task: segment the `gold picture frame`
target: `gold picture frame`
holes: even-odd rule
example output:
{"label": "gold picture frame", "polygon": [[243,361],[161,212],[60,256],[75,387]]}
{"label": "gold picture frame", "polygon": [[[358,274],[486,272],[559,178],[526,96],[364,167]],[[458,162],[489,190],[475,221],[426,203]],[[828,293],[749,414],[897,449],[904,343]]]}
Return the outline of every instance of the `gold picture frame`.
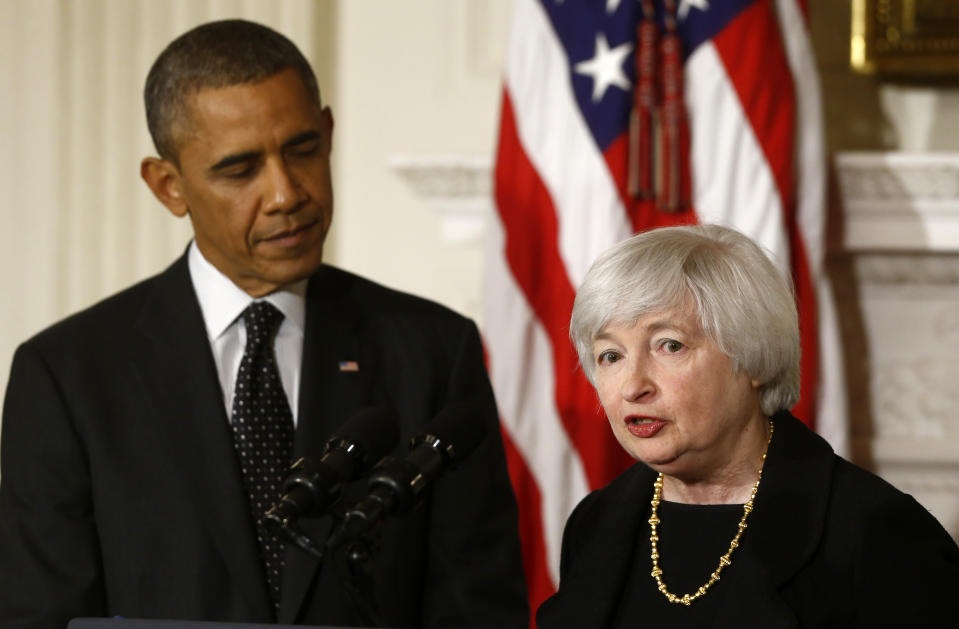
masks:
{"label": "gold picture frame", "polygon": [[850,60],[852,68],[860,73],[915,78],[959,78],[959,0],[852,0],[852,24],[850,46]]}

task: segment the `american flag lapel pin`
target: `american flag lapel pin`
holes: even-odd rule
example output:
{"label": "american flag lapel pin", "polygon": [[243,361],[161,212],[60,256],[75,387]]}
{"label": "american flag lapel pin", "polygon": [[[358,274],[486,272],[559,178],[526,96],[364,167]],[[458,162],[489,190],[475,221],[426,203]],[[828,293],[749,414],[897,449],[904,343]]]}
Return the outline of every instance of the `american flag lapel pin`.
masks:
{"label": "american flag lapel pin", "polygon": [[341,361],[338,363],[339,371],[342,372],[359,372],[359,366],[357,362],[351,360],[349,361]]}

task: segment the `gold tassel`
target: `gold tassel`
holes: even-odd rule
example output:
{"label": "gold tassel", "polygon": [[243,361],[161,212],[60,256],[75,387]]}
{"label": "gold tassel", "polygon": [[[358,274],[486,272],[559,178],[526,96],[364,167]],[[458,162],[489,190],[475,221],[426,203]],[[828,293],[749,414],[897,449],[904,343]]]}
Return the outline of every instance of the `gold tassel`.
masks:
{"label": "gold tassel", "polygon": [[654,127],[654,109],[656,105],[656,47],[658,32],[652,0],[644,0],[642,4],[643,18],[637,26],[637,43],[635,55],[636,71],[636,87],[634,91],[634,105],[630,119],[628,182],[628,191],[633,198],[642,199],[652,198],[654,192],[653,175]]}
{"label": "gold tassel", "polygon": [[659,115],[659,129],[656,158],[657,168],[657,180],[656,193],[658,210],[668,212],[674,212],[690,207],[691,187],[689,168],[689,130],[683,94],[683,78],[680,40],[676,32],[675,0],[667,0],[663,3],[666,9],[666,31],[660,42],[660,52],[662,63],[662,102]]}

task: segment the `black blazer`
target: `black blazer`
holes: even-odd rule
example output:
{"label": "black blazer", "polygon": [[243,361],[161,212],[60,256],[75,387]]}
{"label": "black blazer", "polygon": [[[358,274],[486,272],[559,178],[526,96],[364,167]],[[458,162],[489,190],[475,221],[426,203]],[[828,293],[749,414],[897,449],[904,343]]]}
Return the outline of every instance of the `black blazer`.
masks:
{"label": "black blazer", "polygon": [[[715,620],[714,627],[761,627],[765,629],[808,627],[872,628],[879,627],[955,627],[959,621],[959,549],[937,521],[913,499],[877,477],[836,456],[826,442],[786,412],[775,415],[775,431],[755,504],[740,544],[716,588],[726,587],[728,606]],[[600,629],[613,623],[638,544],[649,545],[648,508],[656,473],[637,463],[605,488],[590,494],[579,504],[567,522],[563,541],[560,591],[541,605],[536,616],[539,629]]]}
{"label": "black blazer", "polygon": [[[87,615],[271,622],[274,618],[213,359],[184,256],[164,272],[61,322],[23,344],[15,354],[4,406],[0,495],[0,627],[62,628],[70,617]],[[397,412],[402,440],[395,454],[405,454],[408,441],[444,406],[467,399],[481,405],[488,436],[462,467],[437,480],[426,503],[405,516],[385,521],[374,565],[374,588],[387,625],[397,627],[526,627],[528,617],[516,522],[516,506],[507,474],[495,405],[484,366],[478,332],[470,321],[434,303],[394,291],[325,265],[309,280],[295,453],[318,456],[330,434],[353,414],[373,403],[389,403]],[[280,623],[359,625],[365,622],[344,587],[345,565],[341,556],[328,557],[322,566],[297,548],[288,548],[279,618]],[[303,523],[320,542],[332,525],[328,516]],[[358,371],[340,371],[339,361],[357,361]],[[358,498],[364,488],[359,481],[345,491]]]}

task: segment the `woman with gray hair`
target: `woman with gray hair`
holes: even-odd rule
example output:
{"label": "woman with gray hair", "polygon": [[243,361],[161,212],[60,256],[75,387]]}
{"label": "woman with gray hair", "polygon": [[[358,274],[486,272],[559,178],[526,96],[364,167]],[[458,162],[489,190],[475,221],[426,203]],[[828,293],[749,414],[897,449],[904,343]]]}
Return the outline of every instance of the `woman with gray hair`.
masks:
{"label": "woman with gray hair", "polygon": [[564,533],[559,591],[538,609],[538,629],[648,627],[809,627],[958,626],[959,549],[937,521],[911,497],[834,454],[830,446],[787,411],[798,400],[800,348],[796,308],[790,284],[758,246],[737,231],[714,225],[656,229],[630,238],[602,254],[589,271],[575,299],[570,334],[620,445],[639,462],[606,487],[587,496],[571,514]]}

